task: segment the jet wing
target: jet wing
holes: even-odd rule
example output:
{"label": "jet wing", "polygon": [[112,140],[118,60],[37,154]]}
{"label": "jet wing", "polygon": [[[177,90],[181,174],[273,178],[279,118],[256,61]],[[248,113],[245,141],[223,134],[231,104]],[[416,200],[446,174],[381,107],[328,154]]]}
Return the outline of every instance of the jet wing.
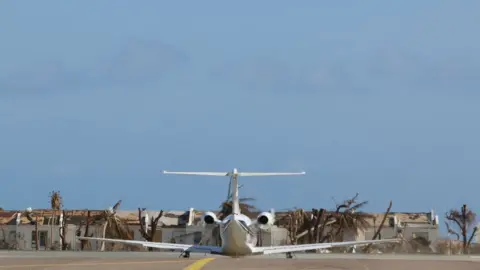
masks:
{"label": "jet wing", "polygon": [[323,249],[335,247],[350,246],[358,245],[357,246],[372,244],[387,243],[393,243],[401,241],[401,239],[385,239],[383,240],[377,240],[355,241],[344,242],[324,243],[311,244],[293,245],[276,246],[260,247],[256,247],[253,249],[253,253],[269,254],[282,253],[304,251],[306,250]]}
{"label": "jet wing", "polygon": [[158,242],[152,242],[131,240],[113,239],[102,238],[86,237],[79,237],[76,239],[85,240],[102,241],[107,242],[118,243],[130,245],[134,245],[152,248],[180,250],[185,251],[203,253],[213,253],[217,254],[221,253],[221,248],[216,246],[207,246],[197,245],[181,244]]}

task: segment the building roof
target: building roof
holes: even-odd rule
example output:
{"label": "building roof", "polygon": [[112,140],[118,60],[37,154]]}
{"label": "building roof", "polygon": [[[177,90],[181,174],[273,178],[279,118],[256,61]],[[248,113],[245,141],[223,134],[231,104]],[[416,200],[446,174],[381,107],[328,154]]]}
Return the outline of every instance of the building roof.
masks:
{"label": "building roof", "polygon": [[[192,224],[197,224],[201,221],[201,217],[205,211],[203,210],[194,210],[192,214],[188,211],[181,210],[177,211],[173,210],[171,211],[164,211],[163,215],[160,220],[159,225],[168,227],[173,226],[180,226],[186,224],[191,219]],[[430,213],[422,212],[424,213],[395,212],[389,214],[388,217],[396,217],[397,222],[412,224],[430,224]],[[21,218],[21,224],[28,224],[30,223],[23,211],[9,210],[11,211],[0,211],[0,224],[4,224],[15,225],[16,213],[22,213]],[[67,223],[72,224],[78,224],[81,222],[86,220],[88,210],[65,210],[69,218]],[[139,225],[138,210],[118,210],[117,215],[128,222],[129,225]],[[34,216],[38,216],[39,224],[48,224],[48,219],[52,216],[53,211],[49,209],[33,209]],[[383,218],[384,213],[368,213],[376,218],[374,223],[374,219],[368,220],[372,227],[379,224]],[[98,220],[105,210],[90,210],[92,217]],[[145,210],[150,218],[155,217],[161,212],[158,210]],[[276,218],[279,219],[287,214],[289,212],[276,212]],[[261,213],[260,212],[252,213],[252,217]],[[212,211],[214,213],[219,215],[219,211]],[[307,214],[312,212],[306,211]]]}
{"label": "building roof", "polygon": [[[189,211],[164,211],[159,223],[163,226],[176,226],[188,223]],[[16,221],[17,213],[21,213],[20,220],[20,224],[31,224],[24,211],[8,210],[10,211],[0,211],[0,224],[9,225],[15,225]],[[67,224],[78,224],[85,221],[87,216],[88,210],[64,210],[68,216]],[[119,217],[123,219],[130,225],[139,225],[138,210],[119,210],[116,212]],[[48,221],[54,213],[49,209],[33,209],[32,212],[34,217],[38,217],[39,224],[48,224]],[[90,210],[91,217],[99,221],[101,215],[104,213],[104,210]],[[147,210],[148,217],[156,217],[161,211]],[[56,214],[58,217],[59,213]]]}

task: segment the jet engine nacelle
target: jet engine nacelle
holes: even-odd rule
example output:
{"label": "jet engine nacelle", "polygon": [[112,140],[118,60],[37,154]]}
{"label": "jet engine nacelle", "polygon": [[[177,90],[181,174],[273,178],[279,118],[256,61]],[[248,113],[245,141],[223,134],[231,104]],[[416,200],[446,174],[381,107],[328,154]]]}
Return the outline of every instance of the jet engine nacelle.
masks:
{"label": "jet engine nacelle", "polygon": [[205,212],[203,216],[202,215],[202,220],[204,224],[210,225],[218,223],[219,221],[215,213],[211,212]]}
{"label": "jet engine nacelle", "polygon": [[263,212],[259,214],[256,221],[259,225],[264,226],[272,226],[274,223],[274,217],[272,213],[268,212]]}

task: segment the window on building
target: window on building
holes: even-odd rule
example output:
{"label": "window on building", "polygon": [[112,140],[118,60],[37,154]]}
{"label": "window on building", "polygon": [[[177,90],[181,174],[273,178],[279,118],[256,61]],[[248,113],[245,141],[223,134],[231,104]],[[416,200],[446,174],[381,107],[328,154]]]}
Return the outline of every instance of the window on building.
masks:
{"label": "window on building", "polygon": [[[48,237],[48,231],[38,231],[38,235],[39,247],[46,247],[46,245]],[[32,248],[35,249],[36,247],[36,242],[37,238],[35,234],[35,231],[32,231],[32,239],[31,237]]]}
{"label": "window on building", "polygon": [[48,236],[48,232],[46,231],[40,231],[38,232],[39,234],[39,246],[42,247],[46,247],[47,240]]}
{"label": "window on building", "polygon": [[36,236],[35,231],[32,231],[31,237],[31,241],[32,249],[35,249],[36,247]]}
{"label": "window on building", "polygon": [[429,240],[429,236],[428,232],[413,232],[412,235],[412,239],[420,237],[423,238],[428,241]]}

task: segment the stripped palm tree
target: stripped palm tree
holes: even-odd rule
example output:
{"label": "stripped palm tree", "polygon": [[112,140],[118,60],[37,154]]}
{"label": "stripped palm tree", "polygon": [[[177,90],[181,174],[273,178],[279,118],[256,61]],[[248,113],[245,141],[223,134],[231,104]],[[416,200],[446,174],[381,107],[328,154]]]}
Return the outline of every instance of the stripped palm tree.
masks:
{"label": "stripped palm tree", "polygon": [[[307,215],[303,209],[297,209],[288,212],[288,214],[281,218],[278,222],[278,224],[281,224],[287,228],[290,242],[293,245],[298,244],[298,240],[300,239],[309,232],[309,225],[306,217]],[[299,231],[303,233],[298,234]]]}
{"label": "stripped palm tree", "polygon": [[[302,209],[295,211],[300,214],[298,214],[292,218],[289,219],[295,223],[294,227],[290,224],[288,225],[292,228],[288,231],[296,230],[296,232],[291,234],[291,240],[294,236],[292,243],[297,243],[297,241],[305,236],[308,236],[308,243],[317,243],[321,242],[322,237],[324,233],[325,228],[329,227],[336,221],[332,218],[324,208],[318,209],[313,208],[309,214]],[[293,214],[289,214],[290,217]]]}
{"label": "stripped palm tree", "polygon": [[294,244],[302,237],[308,236],[308,242],[313,243],[322,243],[328,241],[344,240],[337,238],[342,238],[344,230],[348,230],[358,234],[359,230],[366,229],[369,225],[368,220],[374,216],[358,210],[364,206],[369,202],[365,201],[357,203],[358,193],[351,199],[344,202],[336,206],[335,210],[331,211],[327,211],[323,209],[314,209],[309,213],[301,209],[291,211],[284,217],[280,221],[281,226],[286,227],[289,232],[291,243]]}
{"label": "stripped palm tree", "polygon": [[[113,206],[106,210],[102,214],[102,218],[104,222],[103,227],[103,238],[109,238],[120,239],[133,240],[133,233],[129,228],[127,223],[117,215],[117,211],[122,201],[120,200]],[[101,249],[99,250],[104,251],[105,249],[105,242],[102,242]]]}
{"label": "stripped palm tree", "polygon": [[63,199],[60,194],[60,191],[53,191],[49,193],[50,203],[50,207],[52,210],[52,214],[50,219],[49,222],[51,232],[50,233],[51,237],[50,238],[50,247],[53,248],[53,227],[57,225],[56,218],[58,210],[59,212],[63,206]]}
{"label": "stripped palm tree", "polygon": [[[330,241],[334,241],[338,240],[343,241],[343,232],[347,230],[355,233],[357,236],[360,230],[366,230],[369,226],[369,220],[373,219],[374,215],[364,212],[358,210],[368,204],[368,201],[364,201],[359,203],[358,204],[356,200],[358,196],[358,192],[355,197],[350,200],[345,201],[343,204],[337,205],[336,211],[329,214],[329,219],[333,219],[335,222],[331,223],[332,229],[329,235]],[[337,239],[340,237],[342,239]]]}
{"label": "stripped palm tree", "polygon": [[[247,216],[251,217],[254,213],[258,211],[258,210],[251,202],[255,201],[255,199],[254,198],[242,197],[244,198],[239,198],[239,204],[241,213]],[[231,214],[232,214],[233,209],[233,205],[232,200],[228,200],[230,201],[224,201],[220,206],[220,210],[218,217],[221,221],[222,220]]]}

